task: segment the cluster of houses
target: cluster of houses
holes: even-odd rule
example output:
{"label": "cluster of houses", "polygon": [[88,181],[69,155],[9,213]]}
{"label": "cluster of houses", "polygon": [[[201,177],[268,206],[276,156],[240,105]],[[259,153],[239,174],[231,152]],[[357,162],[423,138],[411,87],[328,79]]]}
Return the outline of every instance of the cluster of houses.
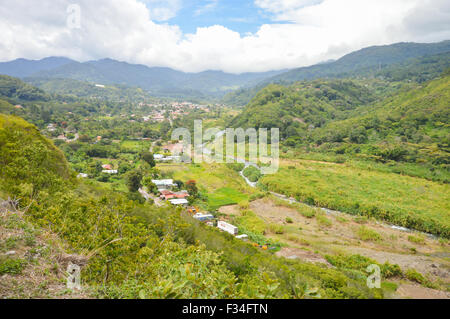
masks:
{"label": "cluster of houses", "polygon": [[141,102],[143,103],[139,103],[139,107],[143,107],[145,106],[150,107],[155,109],[149,115],[143,116],[143,121],[146,122],[150,121],[161,122],[167,118],[163,115],[163,111],[169,111],[171,119],[175,119],[188,114],[190,110],[202,110],[206,112],[210,112],[210,109],[208,105],[202,105],[189,102],[173,102],[170,104],[161,104],[145,103]]}
{"label": "cluster of houses", "polygon": [[[163,179],[159,180],[151,180],[157,187],[160,194],[160,199],[165,200],[176,206],[183,206],[187,207],[189,194],[186,190],[182,190],[177,192],[171,190],[176,186],[173,179]],[[249,238],[246,234],[238,235],[238,227],[235,226],[224,221],[217,221],[217,227],[221,230],[227,232],[239,239],[246,240]],[[210,226],[214,226],[213,221],[215,218],[212,214],[206,213],[197,213],[195,209],[193,211],[194,213],[193,218],[205,223]]]}
{"label": "cluster of houses", "polygon": [[180,160],[182,158],[179,156],[166,156],[162,154],[154,154],[154,160],[158,162],[176,162]]}
{"label": "cluster of houses", "polygon": [[160,180],[151,180],[157,187],[160,194],[160,198],[169,202],[173,205],[180,206],[188,206],[188,200],[189,194],[186,190],[182,190],[177,192],[171,190],[177,185],[173,183],[173,179],[164,179]]}
{"label": "cluster of houses", "polygon": [[152,114],[147,116],[143,116],[143,121],[146,122],[152,121],[157,122],[162,122],[166,119],[165,118],[163,114],[159,112],[156,112]]}

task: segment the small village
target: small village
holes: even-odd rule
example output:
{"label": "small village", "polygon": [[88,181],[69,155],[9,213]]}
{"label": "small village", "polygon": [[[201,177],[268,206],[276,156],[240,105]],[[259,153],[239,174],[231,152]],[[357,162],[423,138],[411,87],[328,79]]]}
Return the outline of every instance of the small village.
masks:
{"label": "small village", "polygon": [[[248,235],[244,234],[239,234],[238,227],[235,226],[222,220],[218,220],[214,215],[208,212],[199,212],[199,209],[193,206],[189,206],[188,196],[190,196],[187,190],[174,191],[173,189],[177,187],[173,179],[162,179],[160,180],[152,180],[152,183],[156,185],[159,195],[158,199],[169,203],[175,206],[180,206],[195,219],[211,227],[216,227],[220,230],[229,233],[239,239],[246,241],[248,240]],[[140,189],[141,194],[148,199],[152,197],[144,189]],[[265,245],[260,247],[267,250],[267,245]]]}

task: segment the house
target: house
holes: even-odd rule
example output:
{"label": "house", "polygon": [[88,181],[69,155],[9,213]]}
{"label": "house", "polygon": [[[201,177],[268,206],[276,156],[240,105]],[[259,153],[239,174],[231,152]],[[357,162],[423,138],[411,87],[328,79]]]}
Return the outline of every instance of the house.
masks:
{"label": "house", "polygon": [[173,179],[166,179],[162,180],[152,180],[152,184],[153,183],[157,186],[158,190],[165,190],[170,189],[175,186],[177,186],[173,183]]}
{"label": "house", "polygon": [[182,206],[186,206],[188,205],[188,201],[185,199],[172,199],[168,201],[173,205]]}
{"label": "house", "polygon": [[188,192],[185,190],[181,190],[183,191],[173,193],[176,198],[186,198],[190,196]]}
{"label": "house", "polygon": [[47,129],[49,132],[53,132],[56,131],[56,124],[52,123],[51,123],[47,125]]}
{"label": "house", "polygon": [[153,156],[155,161],[156,160],[162,160],[164,157],[164,155],[160,154],[155,154]]}
{"label": "house", "polygon": [[163,117],[165,116],[161,115],[157,114],[159,115],[154,115],[152,118],[153,121],[159,122],[163,122],[165,118]]}
{"label": "house", "polygon": [[77,178],[87,178],[88,176],[88,174],[83,173],[79,173],[77,176]]}
{"label": "house", "polygon": [[162,189],[161,191],[160,189],[160,198],[166,200],[175,198],[174,197],[174,195],[172,191],[166,189]]}
{"label": "house", "polygon": [[113,174],[118,174],[118,170],[102,170],[102,173]]}
{"label": "house", "polygon": [[198,213],[193,216],[193,218],[194,218],[200,221],[208,221],[214,219],[214,216],[210,214],[206,214]]}
{"label": "house", "polygon": [[237,239],[242,239],[240,240],[247,241],[248,239],[248,235],[244,234],[236,236]]}
{"label": "house", "polygon": [[183,199],[190,196],[188,192],[184,190],[179,192],[173,192],[169,190],[165,189],[161,189],[163,190],[160,190],[160,198],[165,200],[174,199]]}
{"label": "house", "polygon": [[112,165],[108,164],[104,164],[103,166],[102,164],[102,168],[105,170],[112,170],[113,169]]}
{"label": "house", "polygon": [[223,221],[219,221],[217,227],[220,229],[233,235],[237,235],[238,233],[238,228],[235,226],[230,224]]}

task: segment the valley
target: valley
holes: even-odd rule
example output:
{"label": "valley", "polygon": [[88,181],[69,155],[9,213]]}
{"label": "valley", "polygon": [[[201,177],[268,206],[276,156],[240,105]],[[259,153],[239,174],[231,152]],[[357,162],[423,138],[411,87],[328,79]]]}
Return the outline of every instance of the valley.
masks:
{"label": "valley", "polygon": [[[185,75],[165,68],[150,68],[107,59],[81,63],[66,59],[22,60],[0,64],[0,91],[0,296],[7,298],[261,298],[450,298],[450,198],[449,194],[450,84],[448,41],[436,44],[401,44],[363,49],[329,63],[289,71],[234,75],[212,72]],[[203,129],[250,128],[280,128],[279,167],[275,173],[265,175],[260,172],[263,162],[250,163],[249,144],[242,159],[236,153],[225,155],[235,163],[209,162],[218,149],[226,149],[216,141],[202,143],[203,162],[196,162],[191,154],[179,152],[184,141],[171,137],[176,128],[184,128],[194,137],[194,120],[202,120]],[[83,291],[66,290],[63,273],[69,261],[80,263]],[[370,264],[381,268],[381,287],[371,288],[367,285]],[[229,223],[237,232],[218,228],[219,221]]]}

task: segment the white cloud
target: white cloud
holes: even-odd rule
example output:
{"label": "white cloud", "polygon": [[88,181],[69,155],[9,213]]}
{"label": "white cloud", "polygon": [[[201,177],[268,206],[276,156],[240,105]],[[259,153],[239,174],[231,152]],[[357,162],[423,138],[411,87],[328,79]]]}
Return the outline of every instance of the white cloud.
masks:
{"label": "white cloud", "polygon": [[206,3],[200,6],[195,10],[194,15],[196,16],[204,14],[215,9],[217,6],[219,2],[219,0],[206,0]]}
{"label": "white cloud", "polygon": [[66,26],[67,6],[73,1],[67,0],[43,0],[32,2],[25,0],[0,0],[0,60],[5,61],[19,57],[40,58],[53,55],[70,57],[81,61],[108,57],[133,63],[140,63],[152,66],[165,66],[185,71],[194,72],[210,69],[237,73],[251,71],[262,71],[298,67],[338,57],[366,46],[392,43],[402,41],[415,41],[428,42],[450,39],[450,2],[443,0],[326,0],[321,1],[303,0],[255,0],[255,4],[278,20],[292,21],[288,24],[264,24],[255,33],[243,35],[219,25],[200,28],[193,34],[185,34],[176,26],[153,22],[159,20],[166,20],[177,12],[182,4],[178,0],[165,2],[174,4],[169,11],[155,11],[161,0],[146,0],[149,10],[141,0],[78,0],[81,10],[81,29],[70,29]]}
{"label": "white cloud", "polygon": [[289,12],[294,10],[298,10],[304,7],[314,5],[320,4],[324,0],[255,0],[255,5],[267,11],[272,13],[279,14],[285,12]]}
{"label": "white cloud", "polygon": [[150,19],[157,21],[166,21],[176,16],[177,12],[181,9],[182,5],[181,0],[138,0],[145,4],[149,10],[150,14]]}

